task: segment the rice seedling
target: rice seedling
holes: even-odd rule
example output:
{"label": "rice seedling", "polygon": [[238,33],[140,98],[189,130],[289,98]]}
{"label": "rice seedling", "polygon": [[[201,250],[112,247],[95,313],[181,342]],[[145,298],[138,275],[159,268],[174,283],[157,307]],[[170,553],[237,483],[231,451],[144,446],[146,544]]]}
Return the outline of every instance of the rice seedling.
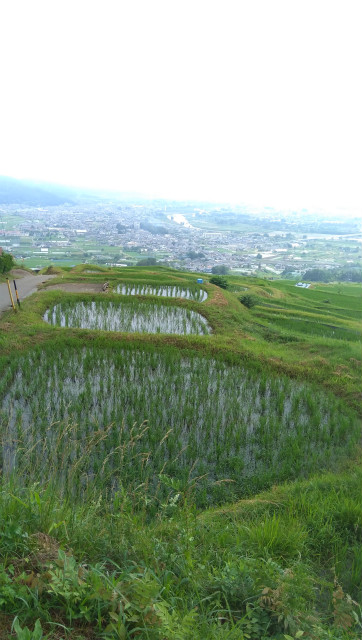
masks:
{"label": "rice seedling", "polygon": [[336,325],[337,324],[329,324],[325,322],[326,318],[316,320],[304,319],[292,317],[293,316],[285,317],[274,314],[272,316],[264,314],[272,326],[275,325],[280,328],[295,333],[299,333],[303,335],[318,336],[335,340],[341,340],[362,342],[362,335],[360,330]]}
{"label": "rice seedling", "polygon": [[124,284],[119,284],[114,288],[115,293],[129,296],[130,295],[148,295],[165,297],[182,298],[202,302],[208,298],[206,291],[196,287],[187,287],[160,285],[137,284],[123,283]]}
{"label": "rice seedling", "polygon": [[205,474],[206,500],[221,500],[250,493],[277,480],[304,476],[321,467],[332,467],[341,456],[348,453],[358,437],[358,421],[355,414],[330,393],[315,390],[306,383],[256,372],[211,358],[183,357],[173,349],[117,347],[98,349],[53,348],[49,346],[32,350],[16,364],[0,384],[1,414],[2,466],[4,474],[14,471],[46,475],[58,468],[62,483],[74,492],[81,492],[93,481],[103,490],[114,492],[126,484],[133,487],[145,482],[152,494],[159,490],[159,473],[166,473],[184,481],[192,467],[194,477]]}
{"label": "rice seedling", "polygon": [[158,303],[145,302],[140,304],[136,299],[119,304],[104,300],[97,300],[90,302],[80,302],[68,301],[57,304],[45,312],[43,319],[50,324],[62,327],[74,327],[110,331],[160,333],[189,335],[190,334],[205,335],[210,333],[211,329],[205,317],[190,309],[168,305],[164,306]]}
{"label": "rice seedling", "polygon": [[[266,326],[268,311],[258,324],[251,322],[262,306],[246,311],[231,292],[225,294],[226,305],[205,304],[205,312],[214,329],[213,337],[97,334],[91,331],[56,330],[39,320],[47,307],[58,323],[71,324],[74,300],[88,304],[92,297],[48,292],[24,304],[22,312],[2,325],[0,365],[0,606],[2,635],[61,637],[174,638],[200,640],[297,637],[357,640],[361,626],[361,520],[360,497],[361,473],[352,460],[361,434],[351,392],[360,367],[358,341],[342,338],[357,327],[349,310],[333,308],[333,319],[344,316],[343,331],[327,337],[314,331],[311,315],[303,314],[304,302],[314,314],[313,291],[295,294],[293,288],[287,302],[304,301],[292,312],[307,324],[293,326],[294,319],[274,316],[283,323],[272,331]],[[158,307],[199,310],[198,299],[158,300],[156,295],[176,279],[173,274],[147,274],[147,285],[141,284],[141,271],[129,274],[130,289],[102,301],[103,312],[132,304],[135,312],[148,316],[148,303],[135,297],[153,295],[149,303]],[[315,303],[343,304],[325,292],[315,292]],[[287,348],[275,340],[288,334],[299,335]],[[193,289],[194,276],[183,275],[183,287]],[[112,282],[124,281],[128,274],[119,273]],[[255,339],[245,340],[246,325]],[[260,281],[254,294],[264,297]],[[257,496],[254,492],[271,485],[271,489]],[[297,364],[297,370],[282,366],[288,362]],[[295,483],[278,484],[299,477]],[[324,391],[316,382],[335,392]]]}

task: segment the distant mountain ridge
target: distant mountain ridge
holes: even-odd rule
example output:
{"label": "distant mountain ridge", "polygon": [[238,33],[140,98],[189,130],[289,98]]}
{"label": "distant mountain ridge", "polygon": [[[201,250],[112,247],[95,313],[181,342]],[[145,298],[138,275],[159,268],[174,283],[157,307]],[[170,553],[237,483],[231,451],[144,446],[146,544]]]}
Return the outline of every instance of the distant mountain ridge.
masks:
{"label": "distant mountain ridge", "polygon": [[74,202],[71,191],[66,189],[49,187],[44,188],[36,183],[5,176],[0,176],[0,204],[19,204],[35,206],[51,206],[63,204],[66,202],[70,203]]}
{"label": "distant mountain ridge", "polygon": [[18,204],[34,206],[54,206],[67,203],[69,204],[98,202],[102,200],[113,200],[121,202],[143,202],[153,198],[148,197],[136,192],[125,192],[105,189],[86,187],[71,187],[59,184],[45,182],[41,181],[25,180],[18,179],[6,176],[0,176],[0,204]]}

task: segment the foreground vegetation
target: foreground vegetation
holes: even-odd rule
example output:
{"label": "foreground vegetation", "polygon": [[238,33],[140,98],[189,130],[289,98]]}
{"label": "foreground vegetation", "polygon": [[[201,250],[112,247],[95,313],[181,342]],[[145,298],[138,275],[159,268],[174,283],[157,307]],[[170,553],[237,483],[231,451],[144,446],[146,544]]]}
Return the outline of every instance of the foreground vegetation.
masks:
{"label": "foreground vegetation", "polygon": [[[361,631],[361,472],[358,466],[359,441],[360,309],[361,289],[356,285],[319,285],[310,290],[298,290],[290,283],[228,277],[228,291],[203,283],[208,299],[164,299],[161,304],[202,314],[212,328],[212,335],[189,335],[122,333],[50,326],[42,316],[55,305],[98,302],[99,295],[43,290],[22,303],[20,312],[4,314],[0,321],[0,385],[2,468],[0,495],[0,638],[104,638],[166,640],[320,639],[343,640],[359,638]],[[110,289],[101,306],[113,304],[123,287],[122,304],[156,304],[158,291],[167,286],[195,290],[195,275],[154,268],[107,271]],[[59,273],[59,282],[104,282],[105,273],[86,273],[86,266]],[[241,295],[251,295],[255,304],[249,308],[238,301]]]}
{"label": "foreground vegetation", "polygon": [[36,620],[40,620],[43,632],[51,637],[101,637],[102,633],[111,638],[216,638],[220,639],[267,638],[357,638],[361,620],[358,602],[360,594],[357,584],[361,573],[360,537],[361,525],[359,505],[361,476],[356,470],[337,475],[331,474],[286,486],[221,509],[198,513],[193,506],[193,494],[198,487],[192,483],[180,490],[169,477],[162,479],[169,487],[169,496],[157,505],[157,517],[148,521],[146,509],[134,512],[133,495],[121,490],[112,505],[90,490],[83,503],[59,494],[51,483],[24,488],[12,481],[3,484],[0,505],[2,513],[1,546],[3,554],[1,601],[4,627],[18,617],[22,627],[33,628]]}
{"label": "foreground vegetation", "polygon": [[4,280],[5,279],[5,275],[11,270],[14,265],[14,260],[11,254],[3,252],[1,253],[0,254],[0,282]]}

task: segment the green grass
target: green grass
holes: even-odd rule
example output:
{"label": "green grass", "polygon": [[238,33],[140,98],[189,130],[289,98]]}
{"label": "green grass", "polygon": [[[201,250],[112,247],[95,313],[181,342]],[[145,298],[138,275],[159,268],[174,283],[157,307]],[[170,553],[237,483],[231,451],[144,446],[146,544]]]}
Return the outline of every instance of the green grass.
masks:
{"label": "green grass", "polygon": [[0,215],[0,228],[6,230],[18,228],[19,224],[26,222],[26,217],[22,216],[18,214],[12,214],[1,212]]}
{"label": "green grass", "polygon": [[[146,295],[124,296],[115,293],[118,285],[178,286],[195,290],[197,274],[178,272],[165,267],[102,269],[97,273],[87,274],[90,265],[65,268],[52,282],[110,282],[109,294],[70,294],[46,288],[23,301],[21,311],[4,313],[0,320],[0,432],[3,460],[0,484],[0,638],[93,638],[169,640],[284,640],[300,637],[310,640],[355,640],[360,636],[362,555],[361,472],[358,463],[360,430],[361,322],[359,285],[315,285],[309,290],[297,290],[292,283],[228,275],[230,290],[224,291],[206,282],[202,286],[209,296],[204,302]],[[89,303],[100,298],[103,306],[131,302],[139,309],[154,304],[202,313],[212,328],[212,335],[132,334],[50,326],[41,319],[47,309],[59,304]],[[258,304],[249,310],[237,300],[246,291],[257,298]]]}
{"label": "green grass", "polygon": [[192,507],[192,496],[197,487],[191,484],[180,491],[168,478],[169,495],[159,507],[157,518],[147,522],[144,513],[134,513],[132,495],[119,493],[117,506],[111,508],[93,492],[84,504],[59,496],[51,486],[20,488],[14,480],[1,488],[0,507],[3,517],[0,528],[3,555],[0,575],[2,601],[10,623],[17,615],[23,627],[33,628],[38,618],[44,632],[55,638],[60,623],[64,637],[88,638],[91,629],[97,638],[108,627],[109,638],[132,637],[197,639],[210,638],[283,638],[302,631],[305,638],[358,639],[358,626],[352,630],[361,611],[355,603],[360,599],[360,471],[352,470],[336,475],[328,475],[276,488],[272,491],[232,505],[197,513]]}

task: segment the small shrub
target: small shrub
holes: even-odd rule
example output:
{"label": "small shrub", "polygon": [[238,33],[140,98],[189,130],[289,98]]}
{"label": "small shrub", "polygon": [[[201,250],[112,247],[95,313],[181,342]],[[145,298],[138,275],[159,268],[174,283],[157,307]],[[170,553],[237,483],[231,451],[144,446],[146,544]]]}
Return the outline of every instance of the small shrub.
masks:
{"label": "small shrub", "polygon": [[137,266],[153,266],[157,264],[157,260],[154,258],[149,257],[149,258],[142,259],[137,262],[136,265]]}
{"label": "small shrub", "polygon": [[258,522],[242,529],[240,533],[248,550],[261,557],[266,556],[271,556],[275,558],[291,559],[297,557],[301,552],[307,539],[307,534],[300,522],[293,520],[289,521],[281,518],[273,513],[273,516],[265,519],[263,522]]}
{"label": "small shrub", "polygon": [[219,287],[224,289],[228,289],[228,283],[226,278],[222,276],[212,276],[214,277],[210,278],[210,283],[213,284],[214,284]]}
{"label": "small shrub", "polygon": [[250,294],[246,294],[244,295],[243,295],[238,298],[241,303],[248,308],[252,308],[253,307],[258,303],[258,299],[254,296]]}
{"label": "small shrub", "polygon": [[15,263],[12,255],[8,253],[2,253],[2,255],[0,255],[0,272],[1,274],[9,272],[13,267]]}

